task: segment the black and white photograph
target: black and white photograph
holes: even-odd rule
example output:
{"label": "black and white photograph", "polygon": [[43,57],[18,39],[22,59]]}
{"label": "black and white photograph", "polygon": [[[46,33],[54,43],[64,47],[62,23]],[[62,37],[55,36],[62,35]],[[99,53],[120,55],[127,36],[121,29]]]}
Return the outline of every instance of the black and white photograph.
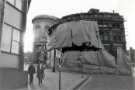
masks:
{"label": "black and white photograph", "polygon": [[135,90],[135,28],[134,24],[135,20],[135,0],[0,0],[0,90]]}

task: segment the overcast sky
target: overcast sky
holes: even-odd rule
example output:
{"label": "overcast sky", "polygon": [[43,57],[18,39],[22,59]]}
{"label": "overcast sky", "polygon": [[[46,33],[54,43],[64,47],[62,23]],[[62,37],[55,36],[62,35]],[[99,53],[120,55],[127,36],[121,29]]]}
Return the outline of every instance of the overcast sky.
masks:
{"label": "overcast sky", "polygon": [[30,51],[32,51],[32,43],[34,35],[32,33],[33,28],[31,20],[36,16],[39,15],[43,14],[48,15],[52,15],[57,17],[60,18],[63,16],[75,13],[84,12],[88,12],[89,9],[94,8],[100,9],[100,11],[104,11],[111,12],[114,10],[119,13],[119,14],[124,16],[125,22],[126,39],[127,43],[127,48],[131,47],[135,48],[135,28],[134,24],[135,20],[135,0],[32,0],[29,10],[27,20],[27,28],[26,33],[24,39],[25,43],[24,46],[24,50],[25,52]]}

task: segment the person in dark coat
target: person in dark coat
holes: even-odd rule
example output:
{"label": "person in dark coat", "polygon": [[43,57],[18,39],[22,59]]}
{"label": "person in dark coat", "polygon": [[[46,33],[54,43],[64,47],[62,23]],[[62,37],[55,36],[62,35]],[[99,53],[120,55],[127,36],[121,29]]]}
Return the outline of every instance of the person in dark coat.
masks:
{"label": "person in dark coat", "polygon": [[83,61],[81,60],[84,60],[83,56],[81,54],[77,60],[78,62],[78,67],[79,67],[81,71],[80,72],[82,73],[81,76],[83,79]]}
{"label": "person in dark coat", "polygon": [[28,69],[29,81],[30,86],[32,83],[33,85],[33,77],[35,72],[35,68],[33,64],[30,64],[29,68]]}
{"label": "person in dark coat", "polygon": [[38,65],[37,70],[37,76],[39,85],[41,85],[44,77],[44,67],[42,65]]}

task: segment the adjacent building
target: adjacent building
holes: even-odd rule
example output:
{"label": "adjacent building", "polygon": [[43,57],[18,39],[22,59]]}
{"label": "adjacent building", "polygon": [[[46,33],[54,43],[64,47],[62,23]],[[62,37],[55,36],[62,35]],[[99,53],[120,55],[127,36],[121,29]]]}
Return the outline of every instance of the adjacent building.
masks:
{"label": "adjacent building", "polygon": [[30,2],[30,0],[0,0],[0,89],[10,89],[15,88],[22,87],[27,85],[27,76],[26,72],[23,71],[23,65],[24,61],[23,54],[23,35],[25,31],[26,23],[26,17],[28,9]]}
{"label": "adjacent building", "polygon": [[57,23],[59,19],[56,17],[48,15],[39,15],[32,19],[34,34],[35,38],[34,39],[34,53],[33,53],[35,57],[34,59],[37,59],[33,61],[36,61],[37,63],[41,62],[46,63],[47,61],[45,60],[48,60],[48,63],[50,63],[52,67],[53,65],[53,56],[54,58],[53,50],[50,52],[46,53],[45,51],[47,47],[46,48],[46,43],[47,43],[49,39],[48,34],[48,30],[52,25]]}
{"label": "adjacent building", "polygon": [[135,63],[135,48],[134,50],[131,46],[129,52],[130,58],[132,63]]}

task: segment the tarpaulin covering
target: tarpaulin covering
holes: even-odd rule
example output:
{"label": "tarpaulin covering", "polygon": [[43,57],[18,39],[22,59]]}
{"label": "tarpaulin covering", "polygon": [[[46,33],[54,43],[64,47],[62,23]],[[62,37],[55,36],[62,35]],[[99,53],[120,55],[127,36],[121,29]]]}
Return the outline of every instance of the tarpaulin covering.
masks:
{"label": "tarpaulin covering", "polygon": [[[68,62],[69,63],[70,62],[71,63],[78,62],[78,59],[81,59],[82,63],[85,64],[90,64],[99,65],[99,63],[97,59],[97,55],[96,52],[92,52],[88,51],[90,52],[87,52],[83,51],[85,52],[73,51],[68,51],[64,53],[63,58],[66,64]],[[81,58],[79,57],[82,56]]]}
{"label": "tarpaulin covering", "polygon": [[117,50],[117,62],[118,68],[121,73],[130,73],[131,72],[131,68],[129,64],[130,60],[131,62],[130,58],[121,47],[118,47]]}
{"label": "tarpaulin covering", "polygon": [[93,51],[90,51],[86,52],[88,51],[84,51],[81,53],[85,60],[85,63],[95,65],[100,65],[102,63],[99,62],[97,52]]}
{"label": "tarpaulin covering", "polygon": [[52,47],[57,48],[72,47],[73,43],[74,44],[78,46],[82,46],[81,45],[86,42],[90,42],[92,46],[94,46],[98,48],[101,48],[101,50],[96,52],[94,51],[78,51],[72,50],[64,52],[63,59],[65,63],[72,63],[77,62],[77,58],[78,59],[80,55],[84,58],[81,58],[83,62],[83,63],[88,64],[99,65],[106,66],[115,67],[115,58],[106,51],[103,46],[100,39],[98,26],[96,21],[89,21],[82,20],[78,21],[73,21],[64,23],[57,26],[56,30],[53,30],[56,32],[53,32],[52,37],[50,39],[50,43],[49,43]]}
{"label": "tarpaulin covering", "polygon": [[85,64],[93,65],[102,66],[112,67],[116,67],[115,58],[110,54],[106,51],[104,50],[102,50],[97,52],[93,51],[81,51],[83,52],[75,51],[68,51],[64,53],[63,58],[66,64],[68,62],[69,63],[70,61],[70,63],[78,61],[76,60],[79,59],[80,56],[82,56],[81,60],[82,58],[82,63]]}
{"label": "tarpaulin covering", "polygon": [[128,66],[129,61],[130,63],[130,58],[121,47],[118,47],[117,50],[117,64],[123,66]]}
{"label": "tarpaulin covering", "polygon": [[104,49],[103,49],[99,51],[98,54],[98,59],[101,64],[101,65],[111,67],[116,67],[116,62],[115,57],[110,54]]}
{"label": "tarpaulin covering", "polygon": [[97,22],[95,21],[91,21],[79,20],[81,21],[76,21],[68,22],[61,24],[58,26],[57,27],[55,31],[54,33],[53,31],[53,34],[50,41],[51,41],[49,45],[54,46],[52,47],[56,48],[71,47],[72,45],[72,43],[78,46],[81,46],[82,44],[83,43],[88,42],[92,43],[90,44],[98,48],[102,48],[101,43],[102,42],[97,40],[99,40],[98,27]]}

